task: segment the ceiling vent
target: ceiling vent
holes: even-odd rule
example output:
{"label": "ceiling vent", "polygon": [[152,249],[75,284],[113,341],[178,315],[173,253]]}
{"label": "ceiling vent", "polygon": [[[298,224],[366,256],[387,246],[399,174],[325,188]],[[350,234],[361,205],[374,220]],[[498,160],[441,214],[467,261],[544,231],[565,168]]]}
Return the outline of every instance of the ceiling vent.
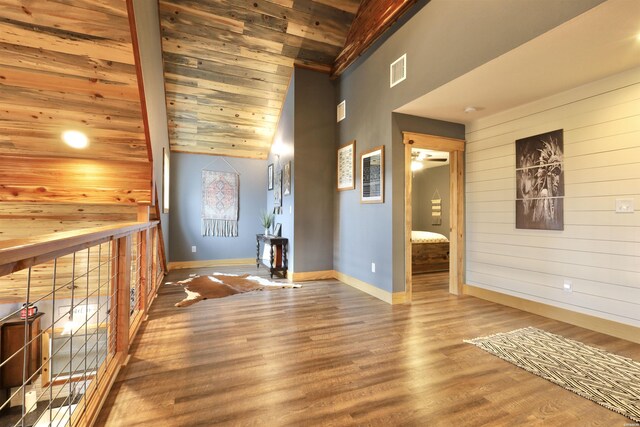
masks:
{"label": "ceiling vent", "polygon": [[338,104],[337,109],[337,122],[339,122],[345,119],[346,117],[346,101],[344,100]]}
{"label": "ceiling vent", "polygon": [[406,79],[406,54],[404,54],[390,65],[390,87],[393,87]]}

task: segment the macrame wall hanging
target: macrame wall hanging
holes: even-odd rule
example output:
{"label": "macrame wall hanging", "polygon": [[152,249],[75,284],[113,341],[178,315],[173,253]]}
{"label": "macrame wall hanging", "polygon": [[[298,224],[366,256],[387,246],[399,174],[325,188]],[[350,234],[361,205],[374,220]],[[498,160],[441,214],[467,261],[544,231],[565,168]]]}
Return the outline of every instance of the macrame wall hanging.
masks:
{"label": "macrame wall hanging", "polygon": [[432,212],[432,225],[442,225],[442,200],[437,188],[431,198]]}
{"label": "macrame wall hanging", "polygon": [[[202,187],[201,228],[202,236],[227,237],[238,237],[239,189],[239,173],[228,161],[223,158],[217,158],[202,169],[202,179],[201,183]],[[207,169],[210,165],[219,160],[224,161],[234,172],[216,171]]]}

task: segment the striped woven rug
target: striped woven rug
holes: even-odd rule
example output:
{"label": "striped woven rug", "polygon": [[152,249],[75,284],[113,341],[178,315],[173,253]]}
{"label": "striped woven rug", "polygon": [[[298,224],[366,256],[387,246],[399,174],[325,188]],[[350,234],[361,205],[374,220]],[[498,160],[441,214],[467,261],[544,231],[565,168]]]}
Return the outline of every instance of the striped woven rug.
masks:
{"label": "striped woven rug", "polygon": [[474,345],[498,357],[607,408],[623,415],[634,421],[640,422],[640,363],[628,358],[617,355],[532,327],[507,332],[463,341]]}

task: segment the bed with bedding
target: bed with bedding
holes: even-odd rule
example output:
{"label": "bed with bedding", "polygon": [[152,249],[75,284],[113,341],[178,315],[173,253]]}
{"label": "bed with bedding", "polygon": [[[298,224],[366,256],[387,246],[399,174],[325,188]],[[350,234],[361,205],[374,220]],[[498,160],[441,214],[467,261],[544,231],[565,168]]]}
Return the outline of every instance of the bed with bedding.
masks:
{"label": "bed with bedding", "polygon": [[417,274],[449,270],[449,241],[447,237],[441,234],[427,231],[418,231],[414,230],[411,235],[412,251],[412,273]]}

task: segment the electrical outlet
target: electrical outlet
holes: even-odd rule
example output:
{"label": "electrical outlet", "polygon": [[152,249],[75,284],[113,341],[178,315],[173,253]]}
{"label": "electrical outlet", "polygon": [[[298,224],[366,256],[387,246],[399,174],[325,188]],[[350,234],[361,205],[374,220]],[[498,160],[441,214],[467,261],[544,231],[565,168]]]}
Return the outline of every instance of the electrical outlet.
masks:
{"label": "electrical outlet", "polygon": [[196,246],[192,246],[191,249],[192,253],[196,253]]}
{"label": "electrical outlet", "polygon": [[376,267],[374,262],[372,262],[371,265],[371,270],[374,274],[376,271]]}
{"label": "electrical outlet", "polygon": [[572,281],[570,280],[565,279],[563,285],[563,290],[566,292],[572,292]]}

